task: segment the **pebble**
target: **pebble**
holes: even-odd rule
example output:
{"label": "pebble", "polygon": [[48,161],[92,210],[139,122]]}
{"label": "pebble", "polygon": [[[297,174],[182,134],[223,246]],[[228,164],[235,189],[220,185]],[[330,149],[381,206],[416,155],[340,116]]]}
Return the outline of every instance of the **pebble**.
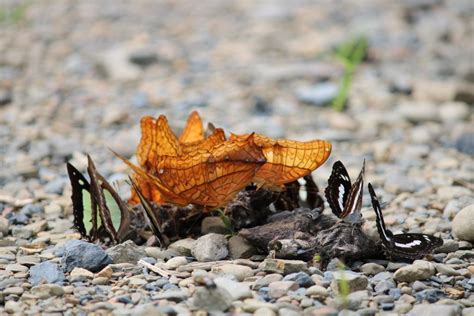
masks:
{"label": "pebble", "polygon": [[36,296],[40,299],[46,299],[55,296],[61,296],[65,294],[64,290],[61,286],[54,284],[41,284],[31,288],[31,294],[37,295]]}
{"label": "pebble", "polygon": [[381,272],[385,271],[385,268],[381,265],[374,263],[366,263],[360,267],[360,271],[366,275],[375,275]]}
{"label": "pebble", "polygon": [[260,307],[262,308],[258,308],[253,314],[255,316],[275,316],[276,314],[272,309],[265,307]]}
{"label": "pebble", "polygon": [[179,256],[170,259],[165,263],[165,267],[168,269],[173,270],[179,267],[179,266],[187,264],[188,262],[185,256]]}
{"label": "pebble", "polygon": [[459,306],[455,305],[443,305],[435,304],[437,305],[427,304],[422,304],[418,305],[415,305],[408,315],[419,316],[430,316],[434,315],[453,316],[458,316],[461,314],[461,310]]}
{"label": "pebble", "polygon": [[203,287],[199,287],[196,291],[193,297],[193,304],[195,307],[205,309],[209,311],[226,311],[231,306],[233,299],[230,293],[222,288],[216,289],[209,288]]}
{"label": "pebble", "polygon": [[468,105],[462,102],[448,102],[440,105],[439,110],[439,115],[442,121],[446,123],[454,123],[466,119],[469,115],[470,111]]}
{"label": "pebble", "polygon": [[399,105],[398,110],[403,117],[410,121],[415,123],[419,123],[431,121],[436,121],[438,118],[438,111],[436,105],[432,103],[428,102],[423,102],[420,101],[416,102],[405,102]]}
{"label": "pebble", "polygon": [[335,98],[337,94],[339,89],[339,85],[329,82],[325,83],[320,83],[316,85],[307,87],[303,87],[299,88],[296,92],[297,99],[301,102],[306,103],[318,106],[323,106],[328,104]]}
{"label": "pebble", "polygon": [[29,272],[30,276],[29,281],[32,285],[36,285],[40,284],[44,282],[49,283],[60,283],[64,281],[65,277],[63,272],[59,268],[58,264],[46,261],[39,264],[37,264],[31,267]]}
{"label": "pebble", "polygon": [[308,274],[304,272],[296,272],[298,273],[293,273],[286,275],[283,279],[283,281],[293,281],[297,283],[300,287],[306,287],[304,288],[311,286],[315,284],[314,282]]}
{"label": "pebble", "polygon": [[269,293],[270,297],[275,298],[279,298],[288,293],[288,291],[293,290],[293,291],[298,289],[299,287],[297,283],[292,281],[276,281],[269,284]]}
{"label": "pebble", "polygon": [[171,243],[168,247],[168,249],[172,249],[177,251],[177,252],[183,256],[191,256],[191,251],[195,245],[196,244],[196,240],[191,238],[184,238],[186,239],[181,239],[175,242]]}
{"label": "pebble", "polygon": [[307,295],[311,297],[320,298],[324,298],[328,296],[329,294],[328,290],[327,289],[323,287],[318,285],[314,285],[314,286],[309,287],[306,292]]}
{"label": "pebble", "polygon": [[368,284],[368,280],[365,276],[352,271],[333,271],[333,279],[331,285],[331,287],[337,294],[340,290],[341,282],[347,282],[349,292],[353,292],[365,289]]}
{"label": "pebble", "polygon": [[216,274],[219,275],[231,275],[235,277],[237,281],[243,281],[244,279],[253,275],[253,272],[251,268],[246,266],[234,264],[225,264],[221,265],[212,267],[211,271]]}
{"label": "pebble", "polygon": [[142,258],[148,256],[143,248],[138,246],[133,242],[133,241],[129,240],[117,245],[106,250],[107,255],[112,259],[114,263],[130,263],[135,264]]}
{"label": "pebble", "polygon": [[214,279],[214,282],[218,288],[221,288],[227,291],[232,297],[234,301],[237,300],[242,300],[246,298],[250,298],[253,297],[252,292],[247,284],[237,282],[224,277],[218,277]]}
{"label": "pebble", "polygon": [[96,273],[112,262],[112,258],[102,249],[99,246],[79,240],[72,240],[65,243],[63,247],[64,249],[64,254],[61,260],[61,266],[64,272],[71,272],[75,267],[80,267]]}
{"label": "pebble", "polygon": [[259,268],[264,271],[277,273],[285,275],[292,273],[303,271],[307,271],[307,263],[303,261],[299,260],[291,260],[275,259],[271,259],[267,258],[260,264]]}
{"label": "pebble", "polygon": [[278,281],[280,281],[284,278],[283,277],[281,274],[273,273],[272,274],[268,274],[263,277],[259,279],[253,284],[252,289],[254,290],[258,290],[263,287],[267,287],[270,283]]}
{"label": "pebble", "polygon": [[413,264],[403,267],[397,270],[394,274],[394,279],[399,282],[412,282],[418,280],[422,280],[427,279],[432,276],[433,276],[435,272],[435,268],[433,264],[429,262],[421,260],[416,260]]}
{"label": "pebble", "polygon": [[454,218],[452,224],[452,229],[453,235],[459,239],[470,242],[474,242],[474,205],[469,205],[461,210]]}
{"label": "pebble", "polygon": [[455,142],[455,147],[459,152],[474,156],[474,132],[466,132],[464,133],[463,133],[459,136],[458,137]]}
{"label": "pebble", "polygon": [[70,276],[71,282],[75,282],[82,281],[87,279],[91,279],[94,277],[94,273],[91,272],[85,269],[77,267],[76,267],[70,272]]}
{"label": "pebble", "polygon": [[198,261],[203,262],[214,261],[222,259],[227,257],[228,253],[227,244],[227,240],[224,235],[212,233],[203,236],[197,239],[195,244],[191,251],[192,254]]}

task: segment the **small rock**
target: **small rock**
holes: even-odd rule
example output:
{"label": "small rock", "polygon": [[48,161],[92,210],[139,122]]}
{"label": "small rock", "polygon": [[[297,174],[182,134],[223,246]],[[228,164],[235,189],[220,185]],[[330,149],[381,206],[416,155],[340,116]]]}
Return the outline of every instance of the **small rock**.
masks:
{"label": "small rock", "polygon": [[77,267],[76,267],[71,271],[70,275],[71,281],[72,282],[82,281],[87,279],[91,279],[94,277],[94,273],[91,272],[85,269]]}
{"label": "small rock", "polygon": [[20,264],[13,263],[5,266],[5,270],[8,271],[15,272],[13,273],[20,272],[28,272],[28,267],[25,266]]}
{"label": "small rock", "polygon": [[211,233],[212,234],[207,234],[197,239],[195,244],[191,252],[194,257],[200,262],[215,261],[223,259],[228,256],[227,241],[224,235],[222,235]]}
{"label": "small rock", "polygon": [[434,305],[426,304],[418,304],[420,305],[415,305],[411,311],[406,315],[413,316],[431,316],[435,315],[452,316],[458,316],[461,314],[461,310],[459,306],[455,305],[442,305],[438,304]]}
{"label": "small rock", "polygon": [[0,216],[0,234],[1,234],[3,238],[3,236],[7,236],[9,231],[9,220],[2,216]]}
{"label": "small rock", "polygon": [[234,259],[245,258],[245,259],[249,258],[257,253],[256,249],[250,244],[249,244],[247,240],[242,237],[238,235],[237,235],[230,237],[228,244],[229,252],[232,259]]}
{"label": "small rock", "polygon": [[455,147],[458,151],[469,155],[474,156],[474,132],[465,132],[460,135],[455,142]]}
{"label": "small rock", "polygon": [[35,221],[35,222],[28,225],[24,226],[24,228],[31,231],[34,236],[38,234],[40,232],[47,230],[48,226],[48,224],[46,220],[38,220],[40,221]]}
{"label": "small rock", "polygon": [[449,253],[457,251],[459,248],[459,244],[457,241],[450,239],[449,240],[445,240],[443,241],[443,245],[439,247],[434,250],[434,253]]}
{"label": "small rock", "polygon": [[108,284],[109,280],[109,278],[103,277],[96,277],[92,280],[92,284],[95,285],[104,285]]}
{"label": "small rock", "polygon": [[430,102],[406,102],[402,104],[401,103],[398,109],[401,115],[411,122],[418,123],[430,121],[436,121],[438,118],[438,113],[437,108],[435,104]]}
{"label": "small rock", "polygon": [[111,258],[100,246],[79,240],[72,240],[64,243],[64,254],[61,263],[62,269],[66,272],[70,272],[76,267],[80,267],[88,270],[94,272],[100,271],[104,267],[113,262]]}
{"label": "small rock", "polygon": [[230,233],[228,229],[226,228],[224,223],[222,219],[218,216],[210,216],[205,218],[204,218],[201,224],[201,233],[203,234],[207,234],[211,233],[220,234],[224,235]]}
{"label": "small rock", "polygon": [[194,246],[195,246],[196,242],[196,240],[191,238],[187,238],[185,239],[181,239],[173,243],[171,243],[168,247],[168,249],[173,249],[178,251],[181,255],[186,256],[191,256],[191,251]]}
{"label": "small rock", "polygon": [[286,275],[283,279],[283,281],[293,281],[297,283],[300,287],[306,287],[304,288],[311,286],[315,284],[314,282],[308,274],[304,272],[296,272],[298,273],[293,273]]}
{"label": "small rock", "polygon": [[113,273],[113,269],[109,266],[107,266],[95,274],[95,277],[100,277],[109,279],[111,278]]}
{"label": "small rock", "polygon": [[30,292],[35,295],[40,299],[46,299],[55,296],[61,296],[65,293],[64,289],[60,286],[55,284],[42,284],[33,287]]}
{"label": "small rock", "polygon": [[462,102],[448,102],[441,105],[439,109],[439,114],[442,121],[446,123],[453,123],[464,120],[468,117],[470,112],[468,105]]}
{"label": "small rock", "polygon": [[394,279],[399,282],[412,282],[416,280],[422,280],[427,279],[435,274],[435,269],[433,264],[429,262],[421,260],[416,260],[413,264],[403,267],[397,270],[394,274]]}
{"label": "small rock", "polygon": [[285,275],[296,272],[307,271],[307,263],[303,261],[299,260],[290,260],[276,259],[266,258],[259,266],[259,268],[264,271],[277,273]]}
{"label": "small rock", "polygon": [[438,198],[445,201],[451,200],[457,198],[459,198],[463,196],[468,196],[472,194],[471,192],[472,191],[467,188],[458,186],[445,186],[438,188],[437,193]]}
{"label": "small rock", "polygon": [[447,265],[443,264],[435,264],[435,267],[438,273],[448,276],[456,276],[460,275],[460,272],[457,271],[451,267]]}
{"label": "small rock", "polygon": [[43,283],[59,283],[63,282],[65,278],[64,273],[60,270],[58,265],[54,263],[48,262],[50,261],[46,261],[39,264],[35,265],[30,268],[30,275],[29,282],[34,286]]}
{"label": "small rock", "polygon": [[320,83],[314,86],[306,87],[299,88],[296,92],[296,96],[300,102],[306,103],[318,106],[323,106],[328,104],[335,98],[337,94],[339,89],[339,85],[329,82],[324,83]]}
{"label": "small rock", "polygon": [[23,226],[13,226],[12,229],[12,236],[17,238],[20,239],[28,239],[32,237],[33,236],[33,232],[29,229],[28,229]]}
{"label": "small rock", "polygon": [[[180,302],[185,300],[188,298],[188,294],[182,290],[180,289],[173,289],[171,290],[167,290],[164,292],[153,296],[153,300],[166,300],[176,302]],[[145,284],[147,284],[145,280],[142,281],[145,281],[144,285]]]}
{"label": "small rock", "polygon": [[461,210],[455,217],[452,222],[452,231],[454,236],[460,239],[465,241],[474,242],[474,205],[469,205]]}
{"label": "small rock", "polygon": [[298,289],[299,287],[297,283],[292,281],[275,281],[277,282],[272,282],[269,286],[269,293],[270,297],[275,298],[279,298],[285,295],[291,290],[293,291]]}
{"label": "small rock", "polygon": [[8,104],[12,102],[13,100],[13,94],[11,90],[9,89],[5,89],[1,88],[0,91],[0,107]]}
{"label": "small rock", "polygon": [[165,267],[168,269],[173,270],[179,267],[179,266],[187,264],[188,262],[185,256],[179,256],[170,259],[165,263]]}
{"label": "small rock", "polygon": [[106,253],[110,256],[115,264],[120,263],[130,263],[135,264],[142,258],[147,256],[144,249],[138,246],[132,241],[128,240],[121,244],[119,244],[111,248],[107,249]]}
{"label": "small rock", "polygon": [[352,271],[333,271],[333,280],[331,284],[331,288],[336,292],[339,293],[340,287],[342,282],[346,282],[349,289],[349,292],[353,292],[361,290],[365,290],[368,284],[368,280],[365,276]]}
{"label": "small rock", "polygon": [[273,310],[275,311],[279,308],[274,304],[268,303],[264,301],[258,300],[251,298],[244,300],[242,307],[244,311],[252,313],[256,311],[257,309],[262,308],[268,308]]}
{"label": "small rock", "polygon": [[10,287],[3,290],[3,294],[6,295],[18,295],[18,296],[23,294],[24,290],[22,287],[18,287],[14,286],[16,287]]}
{"label": "small rock", "polygon": [[311,297],[320,298],[324,298],[328,296],[328,291],[327,289],[323,287],[318,285],[314,285],[314,286],[309,287],[306,292],[306,295]]}
{"label": "small rock", "polygon": [[263,287],[267,287],[270,283],[278,281],[281,281],[283,278],[284,277],[280,274],[272,273],[274,274],[269,274],[264,276],[264,277],[257,280],[252,287],[253,290],[258,290]]}
{"label": "small rock", "polygon": [[211,271],[216,274],[227,274],[232,275],[239,281],[243,281],[244,279],[253,275],[253,272],[251,268],[246,266],[235,264],[223,264],[225,265],[221,265],[212,267]]}
{"label": "small rock", "polygon": [[211,288],[201,287],[196,290],[196,291],[193,297],[193,304],[195,307],[205,309],[209,311],[226,311],[231,306],[233,299],[230,293],[226,290],[222,288],[215,289]]}
{"label": "small rock", "polygon": [[385,271],[385,268],[381,265],[374,263],[366,263],[360,267],[361,272],[365,274],[366,275],[375,275],[381,272]]}
{"label": "small rock", "polygon": [[256,309],[253,315],[256,316],[276,316],[276,313],[271,309],[266,307],[263,307]]}
{"label": "small rock", "polygon": [[246,298],[250,298],[252,297],[252,293],[247,284],[237,282],[224,277],[219,277],[214,279],[214,282],[218,288],[221,288],[225,290],[232,296],[233,300],[241,300]]}

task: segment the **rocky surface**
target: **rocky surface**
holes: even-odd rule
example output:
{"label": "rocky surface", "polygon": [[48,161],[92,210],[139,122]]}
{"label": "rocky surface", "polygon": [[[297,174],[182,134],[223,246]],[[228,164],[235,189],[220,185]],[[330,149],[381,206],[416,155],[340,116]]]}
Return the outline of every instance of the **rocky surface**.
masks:
{"label": "rocky surface", "polygon": [[[397,2],[365,0],[362,6],[352,1],[317,2],[262,1],[248,2],[206,1],[190,10],[189,3],[162,1],[126,2],[5,1],[0,7],[0,314],[190,314],[201,309],[234,314],[277,315],[372,315],[379,312],[416,315],[471,315],[474,308],[473,221],[474,132],[473,128],[474,74],[472,63],[472,1],[446,1],[414,0]],[[413,263],[373,259],[345,263],[333,259],[324,272],[311,262],[255,257],[257,251],[235,236],[228,240],[221,224],[213,219],[206,223],[207,236],[176,241],[166,250],[129,243],[110,248],[83,242],[72,228],[71,192],[64,163],[68,160],[83,172],[87,165],[86,153],[91,155],[101,173],[114,183],[124,198],[128,196],[127,169],[106,147],[131,158],[140,138],[139,121],[141,116],[165,114],[178,133],[190,111],[197,109],[204,119],[235,133],[258,132],[273,137],[329,139],[334,145],[330,160],[313,174],[318,185],[324,189],[333,161],[342,160],[354,178],[366,158],[366,179],[372,183],[383,203],[386,224],[393,230],[429,233],[442,237],[446,243],[432,255]],[[346,111],[337,113],[327,104],[337,93],[343,69],[332,53],[334,46],[363,33],[369,41],[369,56],[355,71]],[[363,201],[364,228],[374,235],[374,215],[367,194]]]}

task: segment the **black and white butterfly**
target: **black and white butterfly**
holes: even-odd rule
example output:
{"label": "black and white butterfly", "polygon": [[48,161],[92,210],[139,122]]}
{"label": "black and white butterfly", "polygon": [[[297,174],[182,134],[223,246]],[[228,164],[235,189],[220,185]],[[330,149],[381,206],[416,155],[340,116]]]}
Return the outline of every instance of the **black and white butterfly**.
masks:
{"label": "black and white butterfly", "polygon": [[346,222],[354,224],[361,222],[362,217],[360,211],[362,206],[363,188],[364,184],[363,181],[365,169],[365,159],[363,165],[363,166],[357,179],[354,184],[351,184],[351,180],[345,167],[341,161],[336,161],[333,165],[332,173],[328,181],[328,185],[325,190],[325,196],[334,215]]}
{"label": "black and white butterfly", "polygon": [[376,224],[383,246],[390,256],[411,259],[416,259],[432,252],[436,248],[442,245],[443,241],[442,239],[431,235],[411,233],[398,234],[394,234],[389,230],[385,226],[381,207],[372,185],[369,182],[368,187],[372,202],[373,207],[376,214]]}

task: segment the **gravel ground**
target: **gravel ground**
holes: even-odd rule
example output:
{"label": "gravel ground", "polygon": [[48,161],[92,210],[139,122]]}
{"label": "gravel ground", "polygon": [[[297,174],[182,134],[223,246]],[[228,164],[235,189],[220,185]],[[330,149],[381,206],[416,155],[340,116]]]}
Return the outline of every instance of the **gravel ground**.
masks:
{"label": "gravel ground", "polygon": [[[190,314],[205,309],[216,315],[226,313],[264,315],[364,315],[385,314],[438,315],[474,315],[474,270],[473,119],[474,87],[472,1],[421,0],[387,1],[207,1],[193,6],[184,1],[6,1],[0,3],[0,237],[0,313],[60,315],[65,314]],[[410,264],[383,260],[355,261],[342,273],[333,260],[325,272],[300,261],[229,259],[226,238],[211,233],[196,241],[186,238],[166,250],[127,243],[106,250],[78,240],[72,227],[71,191],[64,162],[70,161],[84,172],[89,152],[101,172],[112,181],[124,181],[129,170],[106,147],[131,158],[139,141],[139,119],[144,115],[166,114],[177,133],[191,110],[197,109],[206,121],[237,133],[255,131],[269,136],[299,139],[323,138],[333,142],[333,152],[327,163],[313,174],[320,187],[325,187],[333,161],[342,160],[355,178],[365,157],[367,164],[366,179],[375,185],[379,197],[388,203],[384,211],[386,224],[395,230],[436,234],[446,242],[433,256]],[[335,96],[343,69],[330,53],[335,45],[363,33],[370,43],[368,60],[356,70],[346,112],[336,112],[323,104]],[[374,229],[374,214],[365,195],[363,213],[368,229]],[[204,255],[203,245],[214,245],[219,252]],[[339,288],[341,277],[349,282],[349,294]],[[120,185],[125,198],[129,187]],[[156,266],[167,274],[157,274]],[[148,268],[136,261],[143,259]]]}

